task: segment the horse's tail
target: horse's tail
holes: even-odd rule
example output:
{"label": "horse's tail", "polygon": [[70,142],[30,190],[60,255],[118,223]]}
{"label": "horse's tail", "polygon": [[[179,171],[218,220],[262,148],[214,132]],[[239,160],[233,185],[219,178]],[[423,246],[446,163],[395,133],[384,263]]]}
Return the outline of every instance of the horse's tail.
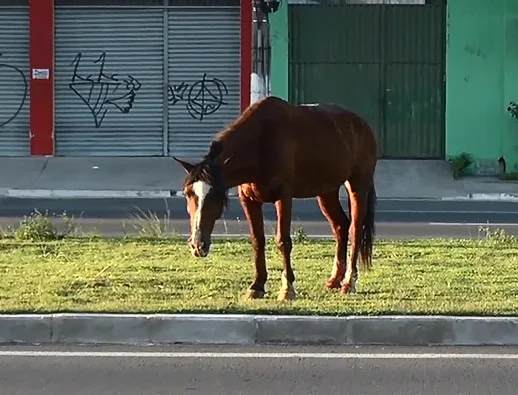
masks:
{"label": "horse's tail", "polygon": [[376,198],[376,193],[374,183],[373,183],[368,193],[367,202],[367,209],[363,221],[361,233],[360,248],[361,267],[367,269],[371,269],[372,265],[372,255],[375,232],[375,220]]}

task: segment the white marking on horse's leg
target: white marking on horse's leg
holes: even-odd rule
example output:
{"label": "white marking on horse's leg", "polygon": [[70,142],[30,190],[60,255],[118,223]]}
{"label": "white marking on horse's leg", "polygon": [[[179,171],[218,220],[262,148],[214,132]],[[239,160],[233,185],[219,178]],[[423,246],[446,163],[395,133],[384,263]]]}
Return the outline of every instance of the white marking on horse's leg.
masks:
{"label": "white marking on horse's leg", "polygon": [[354,269],[349,270],[349,268],[347,268],[344,278],[341,283],[341,285],[347,284],[348,282],[349,286],[349,292],[351,293],[355,293],[356,291],[356,283],[359,276],[358,271],[359,270],[354,271]]}
{"label": "white marking on horse's leg", "polygon": [[281,284],[282,290],[288,291],[290,288],[291,285],[293,285],[289,283],[287,279],[286,273],[283,270],[281,277]]}
{"label": "white marking on horse's leg", "polygon": [[289,283],[285,272],[283,271],[281,275],[281,288],[279,291],[278,300],[294,300],[296,297],[295,288],[293,284],[294,283]]}
{"label": "white marking on horse's leg", "polygon": [[202,181],[198,181],[193,184],[193,191],[198,198],[198,205],[197,210],[195,214],[195,219],[194,223],[195,225],[193,231],[193,237],[197,231],[199,232],[201,217],[202,210],[205,199],[212,187],[207,183]]}
{"label": "white marking on horse's leg", "polygon": [[349,292],[351,293],[355,293],[357,292],[356,283],[356,279],[353,277],[351,281],[350,286]]}
{"label": "white marking on horse's leg", "polygon": [[353,274],[351,284],[351,293],[355,293],[357,291],[356,286],[357,283],[359,278],[359,270],[357,266],[356,266],[353,271]]}

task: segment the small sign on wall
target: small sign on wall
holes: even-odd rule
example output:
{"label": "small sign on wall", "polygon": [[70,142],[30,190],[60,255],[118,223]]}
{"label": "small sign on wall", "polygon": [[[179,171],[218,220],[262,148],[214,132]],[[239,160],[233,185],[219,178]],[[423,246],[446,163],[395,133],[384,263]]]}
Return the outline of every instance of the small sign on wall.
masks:
{"label": "small sign on wall", "polygon": [[49,79],[50,74],[50,70],[48,69],[32,69],[32,79],[45,79],[45,80]]}

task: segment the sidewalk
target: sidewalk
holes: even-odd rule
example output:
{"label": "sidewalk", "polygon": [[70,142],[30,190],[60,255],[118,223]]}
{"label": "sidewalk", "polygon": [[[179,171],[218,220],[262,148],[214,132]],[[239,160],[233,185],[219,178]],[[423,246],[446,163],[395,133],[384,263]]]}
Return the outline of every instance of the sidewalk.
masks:
{"label": "sidewalk", "polygon": [[[175,196],[181,190],[185,172],[172,158],[156,157],[152,158],[130,157],[54,157],[8,158],[0,158],[0,197],[40,198],[47,197],[63,198],[84,197],[98,198],[105,197],[164,197]],[[376,185],[379,198],[477,199],[488,200],[500,199],[511,200],[518,200],[518,183],[500,181],[493,178],[466,178],[459,180],[453,180],[447,161],[379,160],[376,174]],[[345,188],[340,193],[345,196]],[[235,188],[230,194],[235,194]]]}

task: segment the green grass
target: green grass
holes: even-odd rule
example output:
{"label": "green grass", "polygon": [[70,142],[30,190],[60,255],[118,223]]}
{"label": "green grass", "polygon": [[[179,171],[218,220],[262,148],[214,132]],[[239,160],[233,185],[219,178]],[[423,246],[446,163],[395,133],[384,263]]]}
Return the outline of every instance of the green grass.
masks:
{"label": "green grass", "polygon": [[39,312],[195,312],[346,315],[353,314],[456,314],[509,315],[518,313],[518,240],[501,237],[494,240],[468,241],[447,241],[377,242],[375,248],[374,267],[372,271],[360,273],[358,294],[347,296],[325,289],[324,285],[330,273],[334,252],[334,243],[330,241],[308,241],[296,243],[293,254],[298,300],[284,303],[275,301],[280,286],[281,264],[280,257],[273,243],[268,246],[269,276],[266,300],[246,301],[243,296],[253,277],[250,241],[235,241],[215,240],[212,255],[204,259],[195,259],[189,254],[185,241],[176,239],[127,239],[67,238],[55,241],[18,241],[12,238],[0,238],[0,313]]}

